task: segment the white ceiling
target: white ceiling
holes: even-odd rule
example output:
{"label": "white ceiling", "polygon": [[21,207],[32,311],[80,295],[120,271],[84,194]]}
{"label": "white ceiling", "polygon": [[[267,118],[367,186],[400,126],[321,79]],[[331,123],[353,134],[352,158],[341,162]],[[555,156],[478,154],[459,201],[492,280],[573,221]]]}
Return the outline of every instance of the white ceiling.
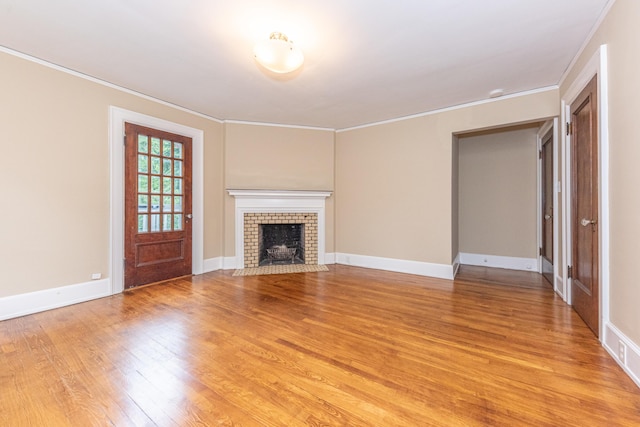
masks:
{"label": "white ceiling", "polygon": [[[201,0],[0,0],[0,45],[221,120],[237,120],[341,129],[489,98],[489,91],[503,88],[505,95],[556,85],[596,23],[608,0]],[[285,32],[303,51],[306,60],[302,70],[285,77],[269,74],[256,64],[252,54],[253,45],[273,31]]]}

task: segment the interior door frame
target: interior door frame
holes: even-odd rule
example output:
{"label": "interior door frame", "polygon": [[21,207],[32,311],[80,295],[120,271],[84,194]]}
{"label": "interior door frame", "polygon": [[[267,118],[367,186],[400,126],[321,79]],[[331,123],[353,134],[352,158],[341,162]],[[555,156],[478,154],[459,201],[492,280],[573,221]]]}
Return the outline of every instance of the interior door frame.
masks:
{"label": "interior door frame", "polygon": [[111,294],[121,293],[124,289],[124,187],[124,161],[125,157],[124,140],[124,130],[125,122],[131,123],[189,137],[192,138],[192,274],[202,274],[204,266],[204,175],[204,148],[204,134],[203,130],[198,129],[117,107],[109,106],[109,139],[110,147],[109,151],[110,177],[110,240],[109,265],[111,288]]}
{"label": "interior door frame", "polygon": [[571,150],[571,138],[567,133],[567,124],[571,118],[570,106],[593,77],[597,74],[599,127],[598,142],[598,170],[599,199],[598,201],[599,261],[600,304],[599,339],[603,343],[605,339],[605,330],[610,320],[609,304],[610,296],[610,281],[609,268],[610,246],[609,189],[609,150],[608,127],[608,83],[607,60],[607,46],[602,44],[573,82],[561,99],[562,129],[562,152],[564,160],[562,169],[563,185],[562,191],[564,195],[562,198],[563,216],[562,220],[563,230],[562,246],[563,260],[562,272],[563,284],[566,294],[565,301],[572,305],[571,284],[566,267],[571,263],[572,255],[571,191],[572,187],[571,176],[572,165]]}
{"label": "interior door frame", "polygon": [[[558,276],[559,266],[559,221],[557,213],[558,199],[558,158],[557,154],[558,140],[558,119],[557,117],[544,123],[539,130],[537,134],[537,152],[541,152],[544,137],[550,132],[552,132],[552,139],[553,163],[552,167],[553,173],[553,194],[552,201],[553,217],[552,221],[553,233],[553,275],[554,281],[553,285],[554,291],[560,295],[564,300],[565,291],[562,285],[562,278]],[[542,160],[539,155],[537,165],[537,242],[538,248],[542,247],[543,232],[542,223],[542,196],[543,192],[542,185]],[[542,256],[538,251],[538,272],[542,274],[542,267],[543,265]]]}

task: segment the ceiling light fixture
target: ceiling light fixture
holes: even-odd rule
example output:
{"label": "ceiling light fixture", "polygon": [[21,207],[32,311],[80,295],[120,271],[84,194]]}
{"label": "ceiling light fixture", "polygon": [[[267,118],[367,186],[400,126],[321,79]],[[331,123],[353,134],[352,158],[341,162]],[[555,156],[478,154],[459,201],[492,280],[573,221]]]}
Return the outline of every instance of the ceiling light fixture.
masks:
{"label": "ceiling light fixture", "polygon": [[495,89],[490,92],[489,95],[490,98],[495,98],[500,97],[504,95],[504,90],[502,89]]}
{"label": "ceiling light fixture", "polygon": [[264,67],[276,73],[288,73],[294,71],[300,67],[304,61],[304,57],[300,49],[291,42],[285,34],[278,32],[271,32],[269,39],[258,43],[254,48],[254,55],[257,61]]}

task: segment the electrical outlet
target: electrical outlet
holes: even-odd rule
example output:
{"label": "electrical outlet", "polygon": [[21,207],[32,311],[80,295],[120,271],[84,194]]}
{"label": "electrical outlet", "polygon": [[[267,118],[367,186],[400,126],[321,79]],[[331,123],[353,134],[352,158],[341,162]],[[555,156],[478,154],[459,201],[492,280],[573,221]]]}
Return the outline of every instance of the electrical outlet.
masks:
{"label": "electrical outlet", "polygon": [[622,364],[625,364],[626,362],[626,345],[621,341],[619,341],[618,356],[619,359]]}
{"label": "electrical outlet", "polygon": [[101,273],[94,273],[91,275],[91,279],[93,280],[96,280],[101,279]]}

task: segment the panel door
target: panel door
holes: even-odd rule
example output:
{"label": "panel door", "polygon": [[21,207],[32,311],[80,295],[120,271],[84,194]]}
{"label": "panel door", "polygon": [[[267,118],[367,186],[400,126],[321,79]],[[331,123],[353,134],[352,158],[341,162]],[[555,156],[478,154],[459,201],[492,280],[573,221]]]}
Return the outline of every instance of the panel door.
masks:
{"label": "panel door", "polygon": [[571,105],[570,109],[571,113],[572,201],[572,306],[597,336],[599,335],[599,264],[598,199],[598,127],[597,76],[595,76]]}
{"label": "panel door", "polygon": [[132,287],[191,274],[192,268],[191,178],[192,174],[191,139],[183,136],[132,124],[125,123],[125,249],[125,288]]}
{"label": "panel door", "polygon": [[554,186],[553,179],[553,134],[551,130],[542,140],[541,155],[542,201],[541,205],[542,231],[541,247],[542,265],[542,275],[553,285],[553,273],[554,269],[553,262],[554,255],[553,253],[554,241],[553,218],[554,214],[553,209]]}

